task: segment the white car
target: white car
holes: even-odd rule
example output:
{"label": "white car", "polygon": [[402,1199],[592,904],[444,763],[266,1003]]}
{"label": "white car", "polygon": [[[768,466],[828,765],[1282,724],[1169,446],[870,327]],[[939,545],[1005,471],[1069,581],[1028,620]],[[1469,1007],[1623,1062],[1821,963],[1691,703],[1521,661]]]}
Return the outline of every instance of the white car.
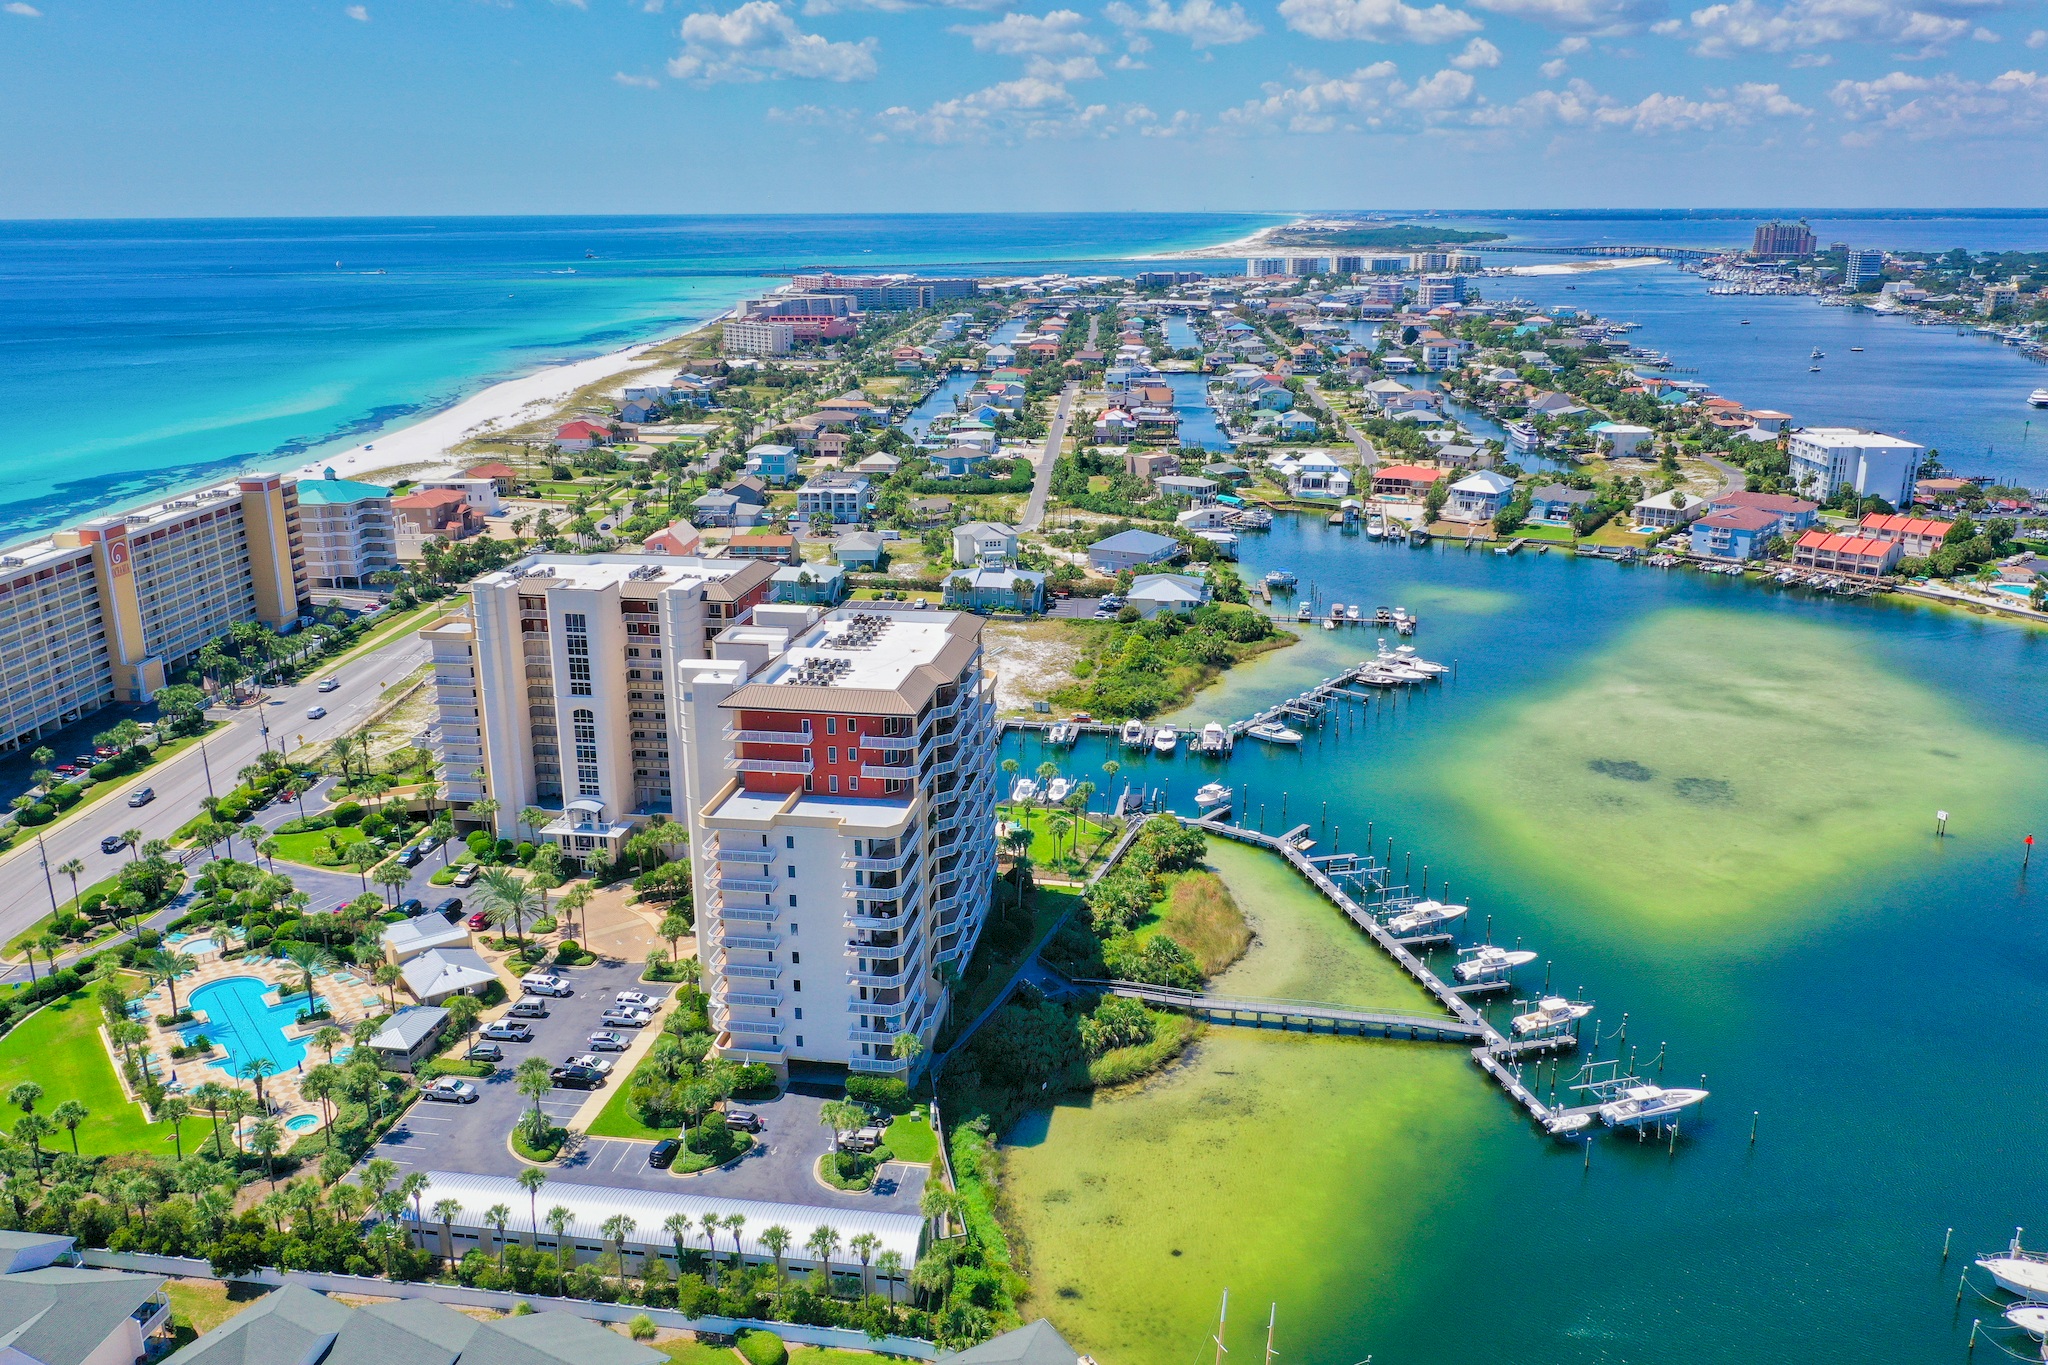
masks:
{"label": "white car", "polygon": [[629,1042],[622,1034],[610,1031],[600,1031],[589,1035],[589,1047],[595,1051],[613,1051],[624,1052],[629,1046]]}
{"label": "white car", "polygon": [[331,677],[322,680],[317,687],[317,691],[322,694],[331,693],[339,689],[340,685],[338,678]]}
{"label": "white car", "polygon": [[654,997],[638,991],[619,991],[614,998],[614,1006],[635,1008],[650,1011],[654,1009],[658,1003]]}
{"label": "white car", "polygon": [[561,997],[566,997],[572,994],[572,987],[560,977],[550,973],[531,973],[521,978],[521,986],[528,994]]}
{"label": "white car", "polygon": [[308,709],[306,717],[310,720],[316,720],[325,717],[327,713],[326,707],[317,705]]}
{"label": "white car", "polygon": [[441,1077],[420,1091],[422,1100],[457,1103],[470,1103],[480,1099],[480,1090],[468,1080],[452,1077]]}
{"label": "white car", "polygon": [[602,1074],[607,1074],[612,1071],[614,1064],[613,1060],[593,1054],[582,1054],[569,1057],[565,1064],[594,1070]]}

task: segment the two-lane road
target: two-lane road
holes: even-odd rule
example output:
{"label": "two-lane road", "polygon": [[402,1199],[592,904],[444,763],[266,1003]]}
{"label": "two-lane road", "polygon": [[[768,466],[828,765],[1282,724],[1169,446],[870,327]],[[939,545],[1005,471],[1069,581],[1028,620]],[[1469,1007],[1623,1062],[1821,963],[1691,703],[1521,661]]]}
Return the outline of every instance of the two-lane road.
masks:
{"label": "two-lane road", "polygon": [[[139,828],[145,839],[167,838],[202,809],[199,802],[210,793],[225,794],[237,784],[236,772],[255,761],[267,745],[262,725],[269,724],[268,746],[289,752],[301,746],[327,742],[358,727],[379,703],[381,688],[402,678],[428,660],[428,648],[410,629],[369,653],[309,678],[302,684],[270,692],[263,705],[240,708],[206,742],[115,785],[115,792],[44,832],[40,841],[30,832],[0,860],[0,941],[13,937],[51,911],[51,886],[60,904],[70,899],[70,881],[54,869],[75,857],[88,869],[78,878],[81,888],[111,875],[128,853],[101,853],[102,837]],[[130,793],[144,786],[153,788],[157,799],[139,809],[125,804]],[[337,691],[321,695],[316,683],[327,676],[340,680]],[[307,712],[325,706],[326,716],[309,720]]]}
{"label": "two-lane road", "polygon": [[1047,504],[1054,467],[1063,447],[1064,436],[1080,387],[1079,382],[1068,382],[1060,395],[1056,412],[1037,465],[1034,484],[1019,528],[1025,530],[1036,530],[1042,523]]}

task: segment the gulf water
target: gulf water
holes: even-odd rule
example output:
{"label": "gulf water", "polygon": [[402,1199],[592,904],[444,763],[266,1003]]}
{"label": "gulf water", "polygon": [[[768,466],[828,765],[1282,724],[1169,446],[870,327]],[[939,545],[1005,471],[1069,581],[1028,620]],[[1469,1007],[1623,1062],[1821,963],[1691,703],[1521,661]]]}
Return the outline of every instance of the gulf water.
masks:
{"label": "gulf water", "polygon": [[[1456,665],[1456,679],[1354,707],[1295,751],[1244,743],[1228,763],[1134,755],[1098,741],[1049,757],[1099,784],[1107,758],[1186,809],[1199,784],[1221,777],[1269,832],[1307,822],[1323,849],[1365,846],[1472,908],[1471,935],[1537,950],[1521,994],[1551,987],[1595,1002],[1609,1058],[1628,1048],[1645,1074],[1713,1091],[1671,1149],[1608,1135],[1591,1152],[1544,1138],[1457,1047],[1212,1031],[1187,1067],[1136,1095],[1053,1109],[1013,1131],[1008,1198],[1032,1244],[1035,1305],[1109,1360],[1165,1365],[1202,1358],[1222,1290],[1233,1294],[1232,1350],[1256,1352],[1277,1303],[1283,1359],[1327,1365],[1357,1362],[1961,1361],[1972,1318],[1997,1312],[1956,1282],[1969,1257],[2048,1217],[2039,1170],[2048,1119],[2037,1027],[2048,998],[2042,869],[2021,873],[2024,835],[2048,831],[2048,717],[2041,708],[2048,633],[1938,608],[1843,602],[1700,575],[1546,556],[1380,546],[1304,517],[1246,539],[1246,577],[1287,566],[1329,599],[1417,611],[1422,655]],[[1277,861],[1227,849],[1217,859],[1261,933],[1249,957],[1219,984],[1232,993],[1422,1008],[1422,998]],[[1185,727],[1250,714],[1374,652],[1371,629],[1322,632],[1227,677],[1176,718]],[[1035,769],[1036,747],[1013,737],[1005,748]]]}

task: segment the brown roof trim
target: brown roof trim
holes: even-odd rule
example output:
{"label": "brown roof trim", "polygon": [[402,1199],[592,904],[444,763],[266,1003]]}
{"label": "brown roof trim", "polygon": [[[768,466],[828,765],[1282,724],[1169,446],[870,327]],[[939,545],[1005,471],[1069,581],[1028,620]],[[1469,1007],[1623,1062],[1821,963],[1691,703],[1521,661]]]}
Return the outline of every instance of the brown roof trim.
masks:
{"label": "brown roof trim", "polygon": [[736,601],[761,583],[772,577],[776,567],[768,561],[744,560],[742,568],[724,578],[705,582],[706,600],[728,602]]}

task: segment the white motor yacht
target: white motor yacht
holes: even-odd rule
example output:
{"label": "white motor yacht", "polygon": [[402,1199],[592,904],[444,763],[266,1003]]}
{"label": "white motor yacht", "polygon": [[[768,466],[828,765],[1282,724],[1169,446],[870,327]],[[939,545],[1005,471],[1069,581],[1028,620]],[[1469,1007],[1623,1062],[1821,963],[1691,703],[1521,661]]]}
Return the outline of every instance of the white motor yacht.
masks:
{"label": "white motor yacht", "polygon": [[1027,777],[1018,777],[1013,784],[1010,800],[1020,803],[1030,802],[1036,799],[1039,793],[1039,784],[1035,779]]}
{"label": "white motor yacht", "polygon": [[[1448,666],[1421,658],[1417,655],[1414,646],[1403,645],[1396,648],[1392,653],[1398,661],[1413,669],[1432,676],[1446,676],[1452,671]],[[1383,657],[1387,652],[1382,641],[1380,651]]]}
{"label": "white motor yacht", "polygon": [[1448,904],[1432,899],[1425,899],[1415,903],[1386,921],[1385,928],[1397,936],[1408,936],[1425,933],[1435,933],[1465,915],[1468,907]]}
{"label": "white motor yacht", "polygon": [[1231,747],[1229,732],[1220,722],[1209,722],[1203,726],[1199,739],[1199,747],[1205,754],[1226,755]]}
{"label": "white motor yacht", "polygon": [[1352,622],[1359,622],[1362,618],[1361,609],[1360,604],[1348,604],[1347,611],[1347,619]]}
{"label": "white motor yacht", "polygon": [[2048,1339],[2048,1303],[2023,1303],[2006,1310],[2004,1317],[2008,1323],[2025,1331],[2038,1341]]}
{"label": "white motor yacht", "polygon": [[1977,1258],[1976,1265],[1990,1275],[2000,1288],[2033,1301],[2048,1301],[2048,1256],[2022,1249],[2017,1233],[2004,1254]]}
{"label": "white motor yacht", "polygon": [[1610,1127],[1636,1126],[1644,1124],[1661,1124],[1674,1120],[1681,1111],[1704,1100],[1710,1092],[1696,1088],[1665,1088],[1648,1083],[1624,1088],[1616,1098],[1602,1105],[1599,1110],[1599,1118]]}
{"label": "white motor yacht", "polygon": [[1468,951],[1463,961],[1456,964],[1455,973],[1460,982],[1469,983],[1496,980],[1506,977],[1513,969],[1533,961],[1538,954],[1527,950],[1507,950],[1494,945],[1488,945]]}
{"label": "white motor yacht", "polygon": [[1051,804],[1059,804],[1071,793],[1073,786],[1071,779],[1061,776],[1050,779],[1045,790],[1045,800]]}
{"label": "white motor yacht", "polygon": [[1231,788],[1220,783],[1211,782],[1198,789],[1195,795],[1196,806],[1206,814],[1213,814],[1226,809],[1231,805],[1233,792]]}
{"label": "white motor yacht", "polygon": [[1312,619],[1313,609],[1311,603],[1304,601],[1299,605],[1297,616],[1298,621],[1306,622]]}
{"label": "white motor yacht", "polygon": [[2027,400],[2030,406],[2038,408],[2048,408],[2048,387],[2042,387],[2032,391]]}
{"label": "white motor yacht", "polygon": [[1250,726],[1246,731],[1247,736],[1270,743],[1289,746],[1297,746],[1303,742],[1303,736],[1301,732],[1273,722],[1266,722]]}
{"label": "white motor yacht", "polygon": [[1539,1035],[1562,1029],[1591,1013],[1593,1006],[1589,1003],[1571,1001],[1562,997],[1544,997],[1538,1001],[1536,1009],[1514,1017],[1512,1024],[1514,1034],[1519,1037]]}
{"label": "white motor yacht", "polygon": [[1154,751],[1161,755],[1172,755],[1178,746],[1179,738],[1178,731],[1170,725],[1160,727],[1155,731],[1152,742]]}
{"label": "white motor yacht", "polygon": [[1386,520],[1379,512],[1374,512],[1369,515],[1366,524],[1366,530],[1369,537],[1375,539],[1381,539],[1386,533]]}
{"label": "white motor yacht", "polygon": [[1121,739],[1126,747],[1136,749],[1146,747],[1149,741],[1149,731],[1141,720],[1132,719],[1125,722],[1121,732]]}

